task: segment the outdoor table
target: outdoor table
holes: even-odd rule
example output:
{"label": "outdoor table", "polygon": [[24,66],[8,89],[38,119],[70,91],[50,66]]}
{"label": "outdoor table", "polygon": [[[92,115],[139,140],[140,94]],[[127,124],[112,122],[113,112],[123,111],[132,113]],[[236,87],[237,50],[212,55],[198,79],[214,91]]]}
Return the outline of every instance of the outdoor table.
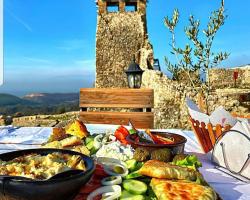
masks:
{"label": "outdoor table", "polygon": [[[206,180],[224,200],[250,200],[250,184],[245,183],[234,178],[216,169],[210,160],[211,153],[204,154],[201,149],[192,131],[188,131],[173,129],[158,129],[158,131],[164,131],[172,133],[176,133],[182,135],[187,138],[187,142],[185,146],[185,152],[190,153],[197,155],[201,162],[202,162],[203,166],[200,170]],[[42,143],[46,142],[48,138],[52,131],[52,127],[26,127],[16,128],[9,126],[5,127],[0,127],[0,153],[3,153],[16,150],[34,148],[39,148]],[[87,129],[92,133],[102,133],[108,130],[114,130],[119,126],[115,125],[101,125],[87,124]]]}

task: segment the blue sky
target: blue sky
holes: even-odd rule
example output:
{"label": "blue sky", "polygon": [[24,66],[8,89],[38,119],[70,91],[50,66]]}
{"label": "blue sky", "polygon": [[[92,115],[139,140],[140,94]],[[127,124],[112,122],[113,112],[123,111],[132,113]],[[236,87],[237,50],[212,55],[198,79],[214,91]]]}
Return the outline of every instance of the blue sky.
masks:
{"label": "blue sky", "polygon": [[[4,0],[4,85],[0,87],[0,93],[5,92],[20,95],[32,92],[78,92],[80,87],[92,87],[95,79],[95,44],[96,22],[96,6],[94,0]],[[180,22],[177,28],[177,45],[184,46],[187,41],[183,31],[183,27],[188,24],[188,17],[191,13],[201,20],[201,26],[204,28],[208,20],[208,15],[220,5],[220,0],[150,0],[148,5],[147,12],[148,28],[150,40],[154,48],[155,57],[159,58],[161,63],[162,69],[166,72],[163,60],[165,55],[170,56],[170,35],[163,23],[164,16],[171,15],[174,8],[178,8],[181,15]],[[244,0],[238,2],[234,0],[225,0],[225,5],[229,16],[225,24],[219,32],[215,41],[214,46],[214,51],[225,50],[231,53],[230,58],[221,66],[236,66],[250,63],[250,42],[249,38],[250,32],[249,14],[250,0]]]}

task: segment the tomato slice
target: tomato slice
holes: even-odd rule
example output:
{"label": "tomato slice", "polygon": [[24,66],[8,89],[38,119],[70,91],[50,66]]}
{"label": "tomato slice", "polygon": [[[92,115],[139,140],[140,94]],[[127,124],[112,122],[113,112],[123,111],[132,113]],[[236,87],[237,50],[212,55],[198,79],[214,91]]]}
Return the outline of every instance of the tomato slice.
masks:
{"label": "tomato slice", "polygon": [[121,143],[127,145],[128,143],[129,142],[125,139],[124,139],[120,141]]}
{"label": "tomato slice", "polygon": [[129,132],[124,126],[120,126],[115,132],[114,134],[117,139],[117,140],[122,141],[122,140],[126,140],[126,138],[129,134]]}

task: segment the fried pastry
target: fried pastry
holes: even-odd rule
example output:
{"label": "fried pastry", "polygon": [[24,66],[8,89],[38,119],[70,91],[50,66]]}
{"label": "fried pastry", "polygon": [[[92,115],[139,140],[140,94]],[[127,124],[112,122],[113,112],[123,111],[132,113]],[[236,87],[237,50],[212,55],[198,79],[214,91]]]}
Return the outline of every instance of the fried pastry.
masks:
{"label": "fried pastry", "polygon": [[197,179],[198,178],[203,180],[203,179],[202,175],[198,172],[192,169],[184,167],[182,167],[174,165],[160,161],[154,160],[148,160],[139,171],[140,174],[151,177],[155,178],[164,179],[176,179],[183,180],[196,181]]}

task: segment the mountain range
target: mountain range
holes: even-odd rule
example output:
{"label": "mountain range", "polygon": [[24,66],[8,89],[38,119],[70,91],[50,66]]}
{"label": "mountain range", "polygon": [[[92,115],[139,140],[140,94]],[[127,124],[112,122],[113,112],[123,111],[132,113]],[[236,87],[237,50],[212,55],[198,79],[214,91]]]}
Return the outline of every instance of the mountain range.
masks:
{"label": "mountain range", "polygon": [[34,93],[26,95],[23,97],[18,97],[10,94],[0,93],[0,115],[15,115],[17,112],[20,115],[46,114],[56,114],[71,111],[79,110],[79,94],[77,93]]}
{"label": "mountain range", "polygon": [[53,105],[63,103],[69,103],[78,102],[79,100],[79,94],[77,93],[34,93],[26,95],[21,99],[37,103],[49,105]]}

